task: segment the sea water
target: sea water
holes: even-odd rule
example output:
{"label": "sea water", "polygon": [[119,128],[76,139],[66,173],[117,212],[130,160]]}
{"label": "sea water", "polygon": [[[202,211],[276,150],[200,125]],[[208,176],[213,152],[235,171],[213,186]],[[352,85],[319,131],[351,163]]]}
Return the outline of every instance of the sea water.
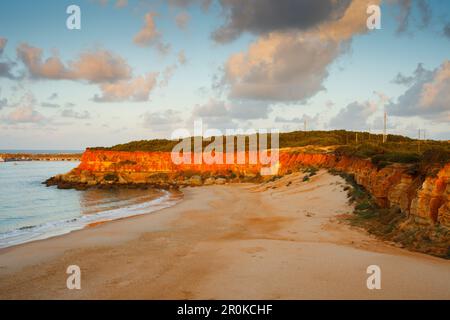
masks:
{"label": "sea water", "polygon": [[34,162],[8,162],[0,163],[0,248],[59,235],[83,228],[95,222],[100,222],[149,213],[171,206],[177,202],[178,198],[166,191],[153,189],[142,190],[134,189],[121,189],[107,190],[91,189],[83,191],[71,190],[60,190],[55,187],[46,187],[42,182],[54,175],[68,172],[77,166],[79,162],[51,161],[38,161]]}

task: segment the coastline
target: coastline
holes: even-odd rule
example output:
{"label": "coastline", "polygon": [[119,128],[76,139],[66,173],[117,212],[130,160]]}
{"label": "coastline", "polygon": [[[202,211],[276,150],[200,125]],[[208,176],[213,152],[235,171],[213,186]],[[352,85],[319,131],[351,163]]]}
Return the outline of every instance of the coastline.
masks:
{"label": "coastline", "polygon": [[[246,184],[214,185],[183,189],[184,199],[176,205],[150,214],[103,223],[61,236],[20,245],[0,250],[0,298],[45,299],[314,299],[450,299],[450,261],[404,250],[381,241],[360,230],[340,222],[339,216],[351,213],[342,178],[321,171],[305,183],[300,172],[260,185]],[[373,264],[379,264],[383,273],[382,290],[368,290],[366,286],[366,267]],[[67,265],[78,264],[82,271],[82,290],[68,290],[65,286]],[[327,194],[327,201],[323,201],[323,194]]]}
{"label": "coastline", "polygon": [[[87,228],[94,227],[109,222],[138,216],[152,213],[176,205],[181,200],[182,196],[179,192],[160,190],[162,195],[144,203],[139,203],[112,210],[99,212],[95,214],[85,215],[75,218],[63,220],[47,222],[39,225],[25,227],[0,234],[0,250],[36,241],[49,239]],[[144,210],[147,212],[142,212]]]}
{"label": "coastline", "polygon": [[67,161],[76,162],[81,160],[82,153],[8,153],[0,153],[0,163],[5,162],[12,162],[35,161]]}

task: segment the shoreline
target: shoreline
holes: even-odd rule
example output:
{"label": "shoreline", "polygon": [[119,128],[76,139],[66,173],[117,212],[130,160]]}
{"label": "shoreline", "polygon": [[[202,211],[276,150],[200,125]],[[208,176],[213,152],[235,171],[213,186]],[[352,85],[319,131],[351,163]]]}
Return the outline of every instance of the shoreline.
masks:
{"label": "shoreline", "polygon": [[[177,205],[145,215],[112,221],[57,237],[0,249],[0,299],[20,298],[27,299],[322,299],[450,299],[450,261],[394,247],[360,230],[339,221],[338,216],[352,212],[344,188],[345,182],[339,177],[321,171],[307,182],[302,181],[304,176],[298,172],[264,184],[243,184],[217,185],[183,189],[184,197]],[[69,264],[78,264],[82,271],[82,290],[69,290],[65,287],[66,275],[65,270]],[[365,283],[367,278],[366,267],[373,264],[379,264],[383,273],[382,290],[367,290]],[[323,194],[327,195],[327,201],[323,201]]]}
{"label": "shoreline", "polygon": [[56,161],[64,161],[77,162],[81,161],[82,153],[53,153],[55,154],[38,153],[34,154],[30,153],[0,153],[0,163],[17,162],[40,161],[47,161],[51,162]]}
{"label": "shoreline", "polygon": [[[48,222],[32,226],[23,227],[19,229],[12,230],[1,234],[0,251],[6,249],[39,241],[55,238],[88,228],[92,228],[113,221],[135,217],[148,214],[152,214],[175,205],[182,200],[182,194],[174,191],[159,190],[163,193],[160,196],[144,203],[139,203],[108,211],[103,211],[90,215],[83,215],[76,218]],[[118,215],[114,215],[112,211],[130,211],[132,207],[145,205],[149,207],[150,211],[143,213],[135,213]],[[11,244],[3,244],[4,239],[10,239]],[[36,234],[30,234],[30,232],[36,232]],[[21,236],[21,239],[14,239]]]}

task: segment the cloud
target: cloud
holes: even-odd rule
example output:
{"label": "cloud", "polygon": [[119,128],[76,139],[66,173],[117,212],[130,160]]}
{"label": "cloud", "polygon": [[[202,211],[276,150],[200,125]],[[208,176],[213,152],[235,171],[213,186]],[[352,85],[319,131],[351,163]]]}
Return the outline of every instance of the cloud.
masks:
{"label": "cloud", "polygon": [[237,102],[235,101],[228,105],[227,106],[230,118],[240,120],[263,119],[267,119],[269,113],[273,110],[267,103],[261,102],[257,102],[243,101]]}
{"label": "cloud", "polygon": [[[4,106],[5,108],[8,104],[8,102],[7,98],[4,98],[0,99],[0,111]],[[0,95],[1,93],[1,87],[0,89]]]}
{"label": "cloud", "polygon": [[311,125],[317,125],[319,121],[319,114],[317,114],[313,117],[309,116],[310,115],[303,114],[301,118],[299,117],[290,118],[290,119],[278,116],[273,120],[277,123],[291,123],[300,124],[304,125],[305,121],[306,121],[308,127],[311,128]]}
{"label": "cloud", "polygon": [[187,27],[189,23],[191,17],[190,16],[187,12],[181,12],[176,16],[175,21],[177,25],[180,29],[185,30]]}
{"label": "cloud", "polygon": [[[369,127],[369,129],[378,130],[383,130],[384,128],[384,116],[377,116],[372,122]],[[393,121],[392,121],[390,117],[388,117],[387,120],[386,128],[390,130],[393,129],[397,129],[398,127],[398,123]]]}
{"label": "cloud", "polygon": [[432,16],[431,8],[425,0],[398,0],[393,3],[399,4],[400,12],[397,18],[398,24],[397,32],[402,33],[407,32],[409,28],[413,19],[413,10],[415,6],[419,14],[420,18],[420,23],[419,27],[424,28],[428,26],[431,20]]}
{"label": "cloud", "polygon": [[112,82],[123,79],[127,79],[131,77],[131,68],[123,58],[112,53],[106,50],[93,51],[81,53],[77,60],[70,62],[66,65],[58,57],[54,55],[48,58],[44,61],[42,57],[42,49],[36,48],[24,43],[17,48],[17,53],[19,58],[25,65],[32,78],[39,79],[48,79],[83,80],[94,83]]}
{"label": "cloud", "polygon": [[304,122],[303,118],[296,117],[289,119],[282,117],[278,116],[273,120],[277,123],[300,123]]}
{"label": "cloud", "polygon": [[[159,83],[160,88],[161,87],[166,87],[173,76],[175,72],[178,68],[180,66],[175,63],[174,64],[167,66],[162,73],[162,79]],[[184,65],[187,63],[185,55],[183,50],[178,53],[177,60],[180,65]]]}
{"label": "cloud", "polygon": [[17,79],[20,77],[15,76],[12,71],[16,64],[14,62],[10,61],[8,61],[4,62],[0,61],[0,78],[6,78],[14,80],[12,79]]}
{"label": "cloud", "polygon": [[427,71],[423,68],[423,64],[419,63],[416,69],[413,74],[414,75],[409,76],[405,76],[401,73],[398,73],[392,82],[396,84],[402,85],[409,86],[418,78],[421,78]]}
{"label": "cloud", "polygon": [[128,5],[128,0],[117,0],[115,6],[118,8],[122,8]]}
{"label": "cloud", "polygon": [[404,117],[415,116],[419,116],[424,118],[442,122],[450,121],[450,61],[446,59],[439,67],[432,71],[423,69],[420,73],[415,72],[409,88],[398,98],[396,103],[388,103],[387,108],[389,114]]}
{"label": "cloud", "polygon": [[168,109],[163,112],[154,112],[150,113],[150,112],[145,113],[142,117],[143,119],[143,123],[144,127],[153,129],[157,128],[158,130],[163,128],[166,129],[170,128],[179,124],[182,120],[181,116],[179,111],[177,111],[170,109]]}
{"label": "cloud", "polygon": [[269,114],[272,110],[268,104],[261,102],[251,101],[253,102],[237,101],[227,102],[222,100],[210,99],[209,101],[203,104],[196,104],[192,110],[191,115],[187,120],[186,123],[190,127],[196,120],[202,120],[205,129],[216,129],[224,132],[228,129],[234,129],[238,128],[242,129],[249,128],[253,128],[250,120],[267,119]]}
{"label": "cloud", "polygon": [[332,100],[328,100],[325,102],[325,106],[329,109],[331,109],[335,104]]}
{"label": "cloud", "polygon": [[187,62],[186,55],[185,57],[185,53],[182,49],[178,54],[178,61],[180,65],[185,65]]}
{"label": "cloud", "polygon": [[90,113],[87,111],[82,112],[82,113],[75,111],[71,109],[66,109],[61,112],[61,116],[65,118],[82,119],[89,119],[90,117]]}
{"label": "cloud", "polygon": [[158,15],[154,12],[150,12],[145,15],[145,23],[143,27],[139,32],[134,38],[134,43],[141,46],[146,46],[150,45],[150,44],[161,36],[159,32],[157,31],[156,26],[154,21],[154,17]]}
{"label": "cloud", "polygon": [[94,0],[100,4],[100,5],[105,6],[108,4],[108,0]]}
{"label": "cloud", "polygon": [[[12,69],[16,66],[16,63],[7,59],[6,61],[0,61],[0,78],[16,79],[21,78],[16,76],[12,73]],[[6,38],[0,37],[0,57],[2,57],[6,46],[8,41]]]}
{"label": "cloud", "polygon": [[199,4],[202,8],[204,11],[208,10],[212,2],[212,0],[168,0],[169,5],[174,6],[180,7],[182,8],[186,8],[190,6],[195,4]]}
{"label": "cloud", "polygon": [[150,92],[156,87],[158,73],[148,73],[147,75],[134,78],[130,80],[126,81],[121,81],[114,83],[104,83],[99,86],[102,92],[102,96],[95,95],[93,100],[97,102],[114,102],[133,101],[135,102],[148,101]]}
{"label": "cloud", "polygon": [[28,106],[34,107],[35,105],[36,107],[37,101],[35,97],[32,93],[31,91],[27,91],[21,96],[17,102],[11,104],[10,107],[17,108],[15,107]]}
{"label": "cloud", "polygon": [[13,111],[2,118],[3,122],[12,124],[25,123],[41,123],[47,120],[44,116],[37,111],[31,106],[18,106]]}
{"label": "cloud", "polygon": [[211,99],[208,103],[201,105],[195,105],[193,112],[193,116],[199,118],[227,118],[240,120],[259,119],[266,119],[271,111],[271,109],[268,105],[264,103],[252,102],[240,102],[226,103],[222,101]]}
{"label": "cloud", "polygon": [[178,67],[176,64],[174,64],[165,68],[163,72],[162,73],[162,77],[163,77],[159,84],[161,88],[162,87],[166,87],[173,76],[175,72]]}
{"label": "cloud", "polygon": [[306,123],[306,130],[313,130],[317,129],[319,125],[320,116],[321,115],[317,114],[313,117],[310,116],[306,114],[303,114],[302,117],[287,118],[279,116],[275,117],[274,122],[284,124],[282,128],[283,128],[283,130],[287,131],[300,130],[298,129],[304,130]]}
{"label": "cloud", "polygon": [[[115,7],[118,8],[122,8],[127,6],[128,4],[128,0],[116,0],[115,3]],[[108,5],[109,0],[96,0],[94,1],[100,4],[100,5],[104,6]]]}
{"label": "cloud", "polygon": [[8,105],[8,100],[5,98],[1,99],[0,100],[0,110],[4,107]]}
{"label": "cloud", "polygon": [[431,8],[430,7],[426,0],[418,0],[418,6],[420,13],[422,25],[422,27],[424,27],[428,26],[431,20],[432,16]]}
{"label": "cloud", "polygon": [[325,21],[340,18],[350,4],[351,0],[339,0],[341,1],[329,0],[320,1],[312,0],[280,0],[276,1],[270,0],[221,0],[220,2],[224,10],[226,18],[226,23],[213,33],[213,38],[219,42],[228,42],[235,39],[245,32],[249,32],[256,35],[264,34],[276,31],[280,31],[305,30]]}
{"label": "cloud", "polygon": [[165,55],[166,55],[170,52],[171,48],[171,45],[168,43],[159,42],[156,44],[156,48],[160,54]]}
{"label": "cloud", "polygon": [[187,121],[191,124],[201,119],[205,127],[209,129],[216,129],[220,130],[233,129],[238,126],[236,122],[232,119],[226,106],[224,102],[212,99],[206,103],[202,105],[196,105],[192,111],[191,118]]}
{"label": "cloud", "polygon": [[450,38],[450,22],[446,24],[443,29],[443,33],[449,40]]}
{"label": "cloud", "polygon": [[412,9],[412,4],[411,0],[399,0],[400,9],[400,13],[398,17],[397,18],[399,25],[396,31],[400,33],[405,31],[408,27]]}
{"label": "cloud", "polygon": [[225,66],[225,72],[222,81],[229,89],[229,98],[237,98],[278,101],[286,101],[305,100],[323,89],[322,82],[328,75],[326,68],[339,54],[341,47],[336,42],[325,42],[315,38],[306,38],[294,33],[285,34],[273,33],[258,40],[252,44],[247,52],[235,54],[229,58]]}
{"label": "cloud", "polygon": [[48,98],[48,100],[54,100],[58,98],[59,97],[58,93],[52,93]]}
{"label": "cloud", "polygon": [[370,126],[368,123],[368,118],[373,115],[377,108],[376,104],[369,102],[360,103],[355,101],[349,104],[344,108],[340,110],[338,114],[330,120],[329,125],[332,128],[336,129],[357,130],[366,130],[370,128]]}
{"label": "cloud", "polygon": [[133,39],[133,42],[137,45],[143,47],[155,46],[161,54],[167,54],[170,50],[170,45],[163,43],[161,39],[162,37],[161,33],[157,30],[154,18],[159,14],[154,12],[150,12],[145,15],[145,21],[143,26],[141,30],[137,33]]}
{"label": "cloud", "polygon": [[[67,80],[82,81],[99,84],[102,94],[94,96],[93,100],[99,102],[140,101],[147,101],[151,90],[155,87],[156,81],[157,73],[150,73],[144,76],[132,77],[132,69],[123,58],[106,50],[100,50],[81,53],[75,61],[71,61],[67,63],[62,62],[58,56],[54,55],[44,60],[42,50],[24,43],[17,48],[17,52],[19,59],[23,62],[32,78],[37,79]],[[54,93],[49,99],[51,100],[57,97]]]}
{"label": "cloud", "polygon": [[7,43],[7,39],[2,37],[0,37],[0,57],[3,53],[4,49],[5,48]]}
{"label": "cloud", "polygon": [[42,104],[41,102],[41,107],[48,108],[60,108],[60,106],[61,105],[52,103],[44,102]]}
{"label": "cloud", "polygon": [[[24,93],[17,102],[7,105],[8,101],[4,99],[5,106],[8,106],[8,108],[12,108],[11,112],[1,117],[0,118],[0,122],[11,124],[24,124],[29,123],[40,124],[44,124],[50,121],[49,119],[35,109],[36,104],[37,106],[37,101],[34,95],[30,92]],[[0,99],[0,109],[2,102]]]}
{"label": "cloud", "polygon": [[[229,99],[250,99],[272,101],[305,101],[324,89],[322,84],[328,75],[327,68],[340,54],[348,49],[350,41],[353,35],[367,31],[366,22],[367,17],[366,12],[368,1],[364,0],[355,0],[350,4],[337,1],[324,2],[312,1],[299,1],[294,2],[288,1],[277,2],[273,1],[263,1],[257,17],[255,12],[251,13],[251,19],[257,19],[258,23],[253,22],[261,34],[256,41],[252,43],[246,51],[236,53],[229,57],[224,66],[224,72],[217,87],[228,89]],[[305,6],[310,5],[316,15],[315,24],[295,21],[283,6]],[[264,24],[264,13],[268,14],[272,11],[280,11],[274,14],[274,21]],[[247,2],[231,2],[237,9],[247,5]],[[287,15],[286,21],[279,21],[283,13]],[[325,5],[325,11],[318,10]],[[334,8],[333,12],[328,11]],[[272,6],[269,11],[268,6]]]}

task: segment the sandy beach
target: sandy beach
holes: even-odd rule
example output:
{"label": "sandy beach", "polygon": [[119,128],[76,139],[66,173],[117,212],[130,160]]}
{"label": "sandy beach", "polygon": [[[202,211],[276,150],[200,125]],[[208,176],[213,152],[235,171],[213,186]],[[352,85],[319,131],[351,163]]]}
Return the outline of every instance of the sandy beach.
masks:
{"label": "sandy beach", "polygon": [[[380,241],[361,230],[351,227],[339,218],[352,212],[344,188],[345,182],[339,177],[321,171],[308,182],[303,182],[303,174],[296,173],[262,185],[245,184],[219,185],[183,189],[184,199],[175,206],[150,214],[101,224],[62,236],[0,250],[0,299],[6,299],[421,299],[450,299],[450,261],[408,251]],[[77,264],[81,269],[81,290],[67,290],[66,285],[66,267]],[[381,290],[369,290],[366,285],[368,265],[379,265],[382,273]]]}

